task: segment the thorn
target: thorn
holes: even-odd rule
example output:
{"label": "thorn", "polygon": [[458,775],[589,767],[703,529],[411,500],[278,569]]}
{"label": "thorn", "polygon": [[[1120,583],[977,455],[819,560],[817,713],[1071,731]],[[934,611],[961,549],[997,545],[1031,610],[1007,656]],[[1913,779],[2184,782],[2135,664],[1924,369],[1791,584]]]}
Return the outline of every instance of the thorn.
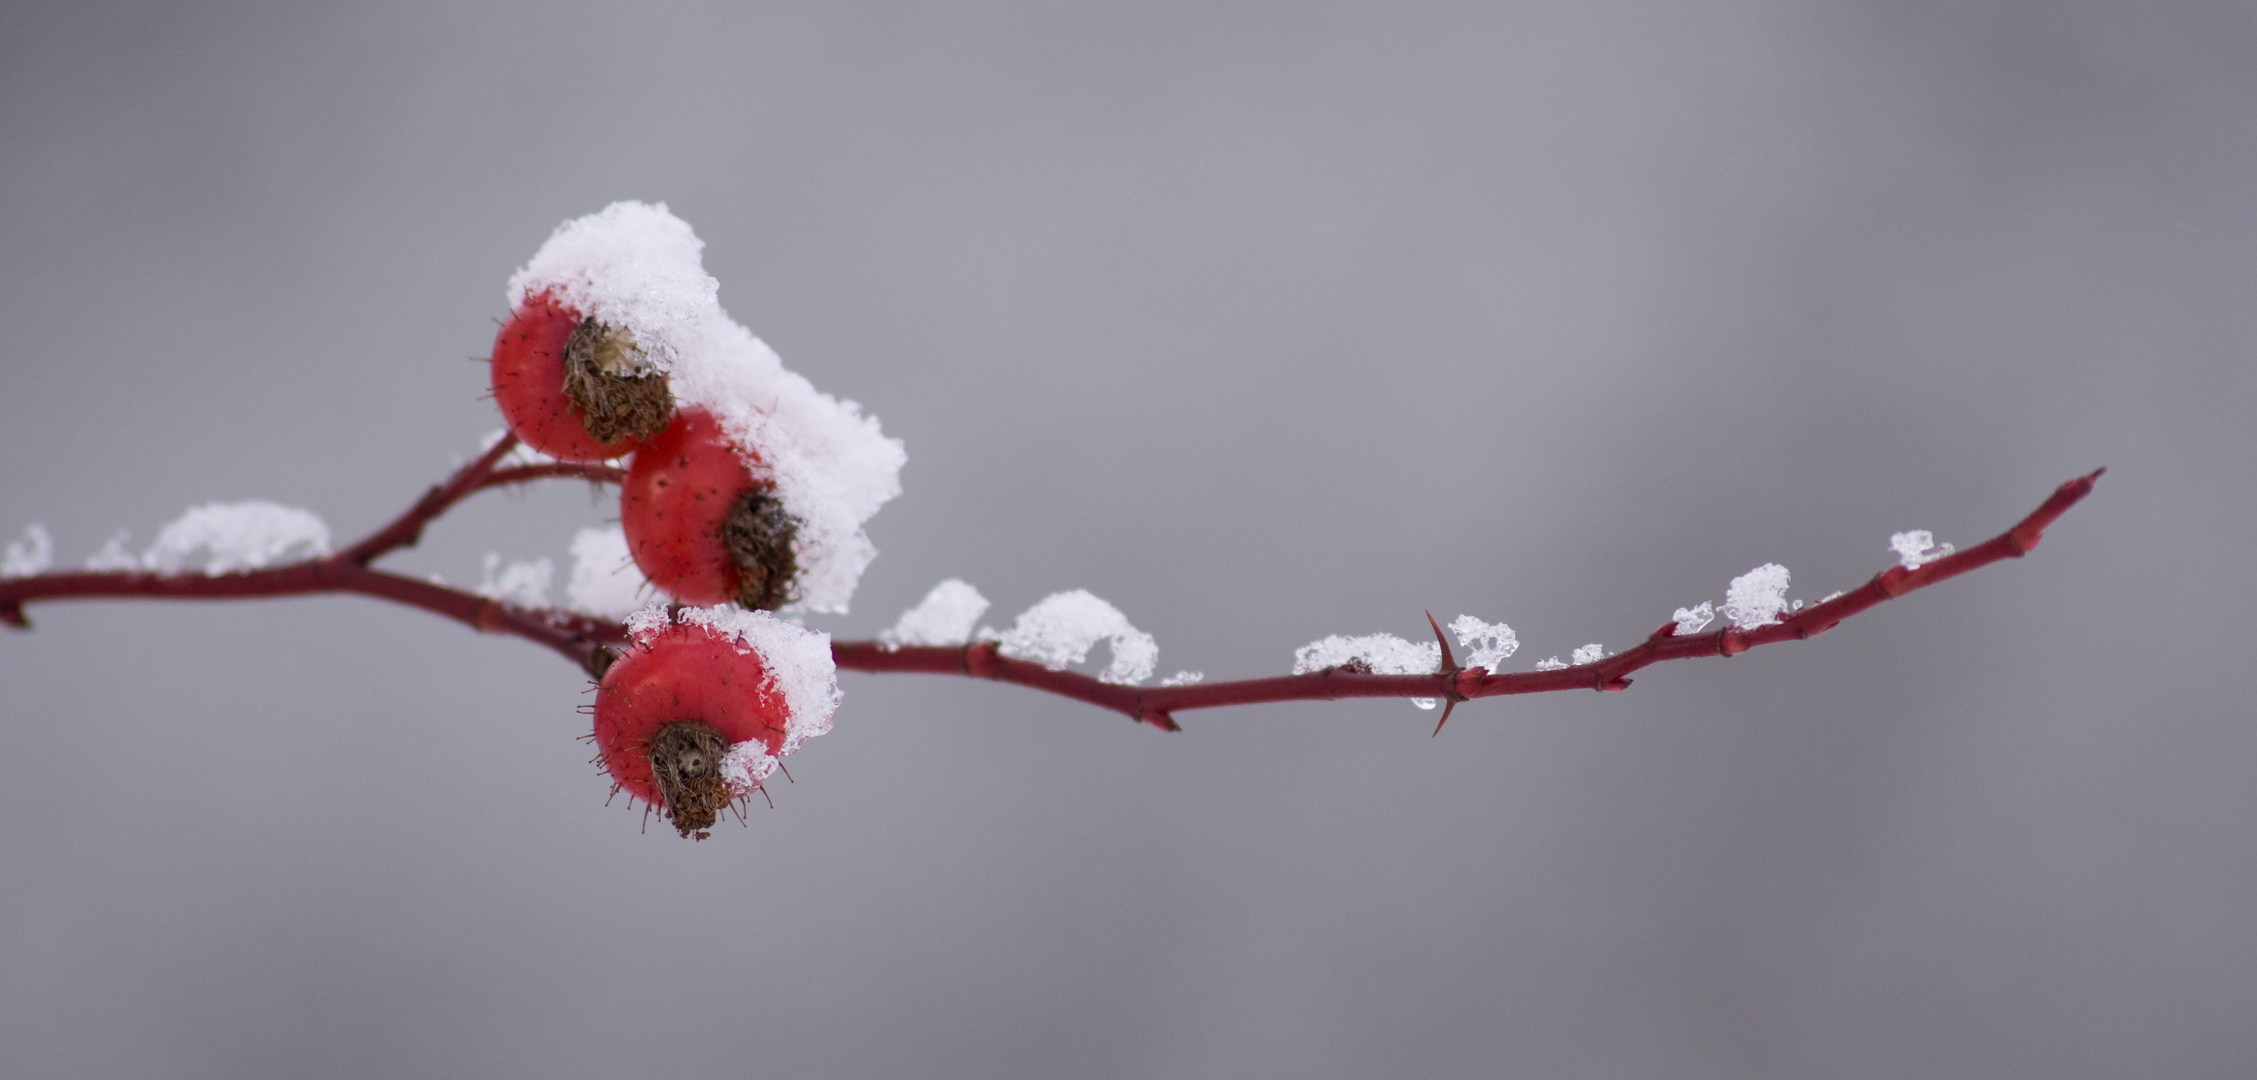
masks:
{"label": "thorn", "polygon": [[1464,699],[1458,690],[1454,676],[1461,670],[1456,662],[1451,648],[1430,611],[1424,613],[1436,637],[1441,656],[1438,674],[1449,676],[1444,710],[1430,738],[1437,736],[1458,702]]}
{"label": "thorn", "polygon": [[15,628],[25,630],[31,629],[31,624],[23,612],[19,602],[11,600],[0,604],[0,622]]}
{"label": "thorn", "polygon": [[1450,646],[1429,610],[1425,614],[1440,646],[1441,664],[1438,674],[1453,674],[1459,669]]}
{"label": "thorn", "polygon": [[1181,728],[1168,712],[1161,710],[1145,710],[1136,717],[1138,721],[1150,725],[1167,732],[1181,732]]}
{"label": "thorn", "polygon": [[1453,696],[1447,699],[1441,716],[1435,728],[1429,738],[1438,736],[1440,731],[1449,718],[1457,701],[1457,697]]}

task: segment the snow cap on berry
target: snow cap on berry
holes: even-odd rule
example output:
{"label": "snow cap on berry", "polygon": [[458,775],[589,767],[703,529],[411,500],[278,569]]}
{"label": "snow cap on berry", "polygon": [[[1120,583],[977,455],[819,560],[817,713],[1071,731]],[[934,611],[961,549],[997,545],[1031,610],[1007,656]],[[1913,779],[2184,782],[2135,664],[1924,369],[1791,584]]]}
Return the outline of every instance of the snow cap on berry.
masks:
{"label": "snow cap on berry", "polygon": [[779,757],[793,753],[805,740],[831,731],[833,714],[841,700],[829,634],[811,630],[767,612],[726,606],[678,609],[671,614],[663,605],[651,604],[626,619],[626,629],[638,645],[647,646],[671,625],[700,627],[712,638],[732,642],[740,653],[757,654],[777,690],[781,692],[789,712]]}
{"label": "snow cap on berry", "polygon": [[862,528],[883,504],[898,495],[905,449],[855,404],[820,392],[805,378],[786,369],[774,351],[727,315],[718,304],[718,285],[701,267],[702,240],[662,205],[620,201],[598,213],[564,223],[509,284],[511,306],[544,293],[602,323],[624,328],[644,350],[680,404],[701,406],[713,414],[760,480],[771,481],[786,513],[800,524],[793,541],[798,572],[791,610],[844,612],[863,571],[877,552]]}

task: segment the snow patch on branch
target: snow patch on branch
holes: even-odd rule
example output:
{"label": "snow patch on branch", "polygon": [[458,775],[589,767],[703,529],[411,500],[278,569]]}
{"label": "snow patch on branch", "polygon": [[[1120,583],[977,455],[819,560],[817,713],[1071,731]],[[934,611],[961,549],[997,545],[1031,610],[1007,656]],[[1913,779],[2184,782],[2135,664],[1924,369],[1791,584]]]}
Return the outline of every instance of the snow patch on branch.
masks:
{"label": "snow patch on branch", "polygon": [[1722,612],[1740,630],[1749,630],[1780,621],[1779,614],[1789,608],[1785,595],[1790,583],[1790,572],[1783,565],[1767,563],[1733,579],[1728,588]]}
{"label": "snow patch on branch", "polygon": [[164,574],[182,574],[198,550],[208,553],[201,573],[210,576],[256,570],[295,555],[301,558],[317,558],[331,551],[330,532],[321,518],[309,511],[258,499],[233,503],[210,503],[192,508],[162,528],[150,548],[140,557],[141,568]]}
{"label": "snow patch on branch", "polygon": [[87,570],[104,572],[131,571],[139,568],[140,561],[127,547],[129,530],[119,529],[92,555],[86,561],[84,565]]}
{"label": "snow patch on branch", "polygon": [[545,556],[529,561],[513,561],[503,567],[500,553],[490,551],[484,557],[481,583],[473,590],[477,595],[529,608],[544,607],[547,602],[547,593],[554,574],[554,562]]}
{"label": "snow patch on branch", "polygon": [[886,651],[895,651],[904,646],[943,646],[962,645],[969,641],[978,621],[991,605],[973,586],[960,579],[950,578],[936,585],[919,604],[903,613],[893,626],[878,634],[879,645]]}
{"label": "snow patch on branch", "polygon": [[0,550],[0,579],[27,577],[45,572],[52,563],[53,545],[51,537],[42,523],[34,523],[26,527],[20,538],[7,544],[4,550]]}
{"label": "snow patch on branch", "polygon": [[616,525],[584,528],[576,534],[570,549],[573,565],[566,587],[568,602],[574,610],[606,619],[620,619],[640,608],[649,585],[633,561],[622,528]]}
{"label": "snow patch on branch", "polygon": [[1520,645],[1516,633],[1509,625],[1502,623],[1490,624],[1469,615],[1462,614],[1448,625],[1461,647],[1471,650],[1465,663],[1467,667],[1479,667],[1494,672],[1502,661],[1515,653]]}
{"label": "snow patch on branch", "polygon": [[1913,530],[1892,534],[1888,545],[1897,554],[1900,564],[1907,570],[1916,570],[1923,565],[1936,561],[1953,553],[1955,549],[1950,543],[1937,544],[1931,531],[1926,530]]}
{"label": "snow patch on branch", "polygon": [[1095,677],[1102,682],[1127,685],[1142,682],[1153,674],[1158,656],[1155,638],[1133,626],[1117,608],[1083,589],[1053,594],[1019,615],[1012,628],[999,634],[984,627],[979,636],[998,640],[1001,655],[1038,663],[1055,670],[1082,662],[1098,640],[1109,642],[1112,662]]}
{"label": "snow patch on branch", "polygon": [[[1356,636],[1332,635],[1296,649],[1293,673],[1297,675],[1338,668],[1394,675],[1438,673],[1441,663],[1440,643],[1436,642],[1413,642],[1391,634],[1381,633]],[[1411,698],[1410,703],[1421,709],[1433,709],[1439,702],[1432,698]]]}
{"label": "snow patch on branch", "polygon": [[1706,600],[1693,607],[1676,609],[1673,616],[1675,623],[1674,630],[1675,636],[1687,636],[1699,633],[1714,620],[1716,613],[1713,605]]}
{"label": "snow patch on branch", "polygon": [[862,528],[883,504],[898,495],[905,449],[855,404],[820,392],[805,378],[785,368],[772,349],[730,318],[718,303],[718,284],[701,266],[702,241],[663,205],[620,201],[597,213],[564,222],[509,284],[508,299],[513,308],[544,293],[590,318],[625,331],[666,378],[678,404],[708,409],[742,451],[756,478],[771,481],[786,513],[798,523],[794,539],[798,598],[786,610],[845,612],[860,576],[877,552]]}

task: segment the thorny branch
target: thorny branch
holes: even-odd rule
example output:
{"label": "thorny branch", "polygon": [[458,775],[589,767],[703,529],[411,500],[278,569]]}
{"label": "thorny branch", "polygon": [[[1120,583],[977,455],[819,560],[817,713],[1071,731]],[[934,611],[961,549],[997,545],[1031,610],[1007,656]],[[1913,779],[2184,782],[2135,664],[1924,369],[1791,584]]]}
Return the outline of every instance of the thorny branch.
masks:
{"label": "thorny branch", "polygon": [[[1300,675],[1162,687],[1127,686],[1002,655],[992,640],[957,646],[906,646],[890,649],[874,641],[834,641],[834,660],[841,670],[959,675],[1016,684],[1096,705],[1165,730],[1179,730],[1173,714],[1184,710],[1273,702],[1354,698],[1432,698],[1447,702],[1441,721],[1461,701],[1495,696],[1573,690],[1619,691],[1631,685],[1630,673],[1658,662],[1709,656],[1732,656],[1758,646],[1811,637],[1885,601],[2034,549],[2044,529],[2091,492],[2103,469],[2064,483],[2037,509],[1997,537],[1912,569],[1894,565],[1855,589],[1761,627],[1680,636],[1671,620],[1631,649],[1584,664],[1552,670],[1502,674],[1458,666],[1441,631],[1441,671],[1418,675],[1380,675],[1341,667]],[[380,556],[417,543],[425,526],[470,495],[491,488],[555,477],[617,483],[624,474],[611,466],[552,463],[500,467],[518,441],[509,434],[367,538],[326,556],[248,572],[213,575],[134,571],[50,573],[0,580],[0,622],[28,629],[22,605],[29,601],[105,597],[214,599],[357,593],[418,607],[489,633],[511,634],[546,646],[598,674],[627,636],[621,624],[559,609],[530,608],[371,567]]]}

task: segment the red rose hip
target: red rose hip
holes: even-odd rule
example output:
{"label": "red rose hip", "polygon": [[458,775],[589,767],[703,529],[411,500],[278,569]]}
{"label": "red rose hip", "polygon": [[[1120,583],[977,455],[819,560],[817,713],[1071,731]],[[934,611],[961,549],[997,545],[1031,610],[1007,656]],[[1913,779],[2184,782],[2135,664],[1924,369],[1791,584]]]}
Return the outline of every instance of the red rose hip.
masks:
{"label": "red rose hip", "polygon": [[652,368],[627,331],[590,319],[544,294],[528,298],[501,328],[494,343],[491,370],[494,398],[512,432],[529,447],[564,461],[592,462],[625,456],[663,427],[675,409],[664,377]]}
{"label": "red rose hip", "polygon": [[771,610],[791,601],[797,565],[793,547],[796,526],[767,482],[755,478],[747,461],[759,461],[731,444],[712,415],[701,408],[681,408],[673,422],[634,455],[621,495],[621,521],[632,557],[646,579],[686,604],[707,605],[734,602],[751,609]]}
{"label": "red rose hip", "polygon": [[702,838],[726,806],[746,791],[732,789],[722,765],[731,748],[751,742],[749,749],[773,757],[784,747],[790,716],[787,700],[760,655],[731,636],[697,625],[676,624],[638,638],[603,674],[594,705],[594,734],[602,765],[625,794],[659,808],[683,836]]}

